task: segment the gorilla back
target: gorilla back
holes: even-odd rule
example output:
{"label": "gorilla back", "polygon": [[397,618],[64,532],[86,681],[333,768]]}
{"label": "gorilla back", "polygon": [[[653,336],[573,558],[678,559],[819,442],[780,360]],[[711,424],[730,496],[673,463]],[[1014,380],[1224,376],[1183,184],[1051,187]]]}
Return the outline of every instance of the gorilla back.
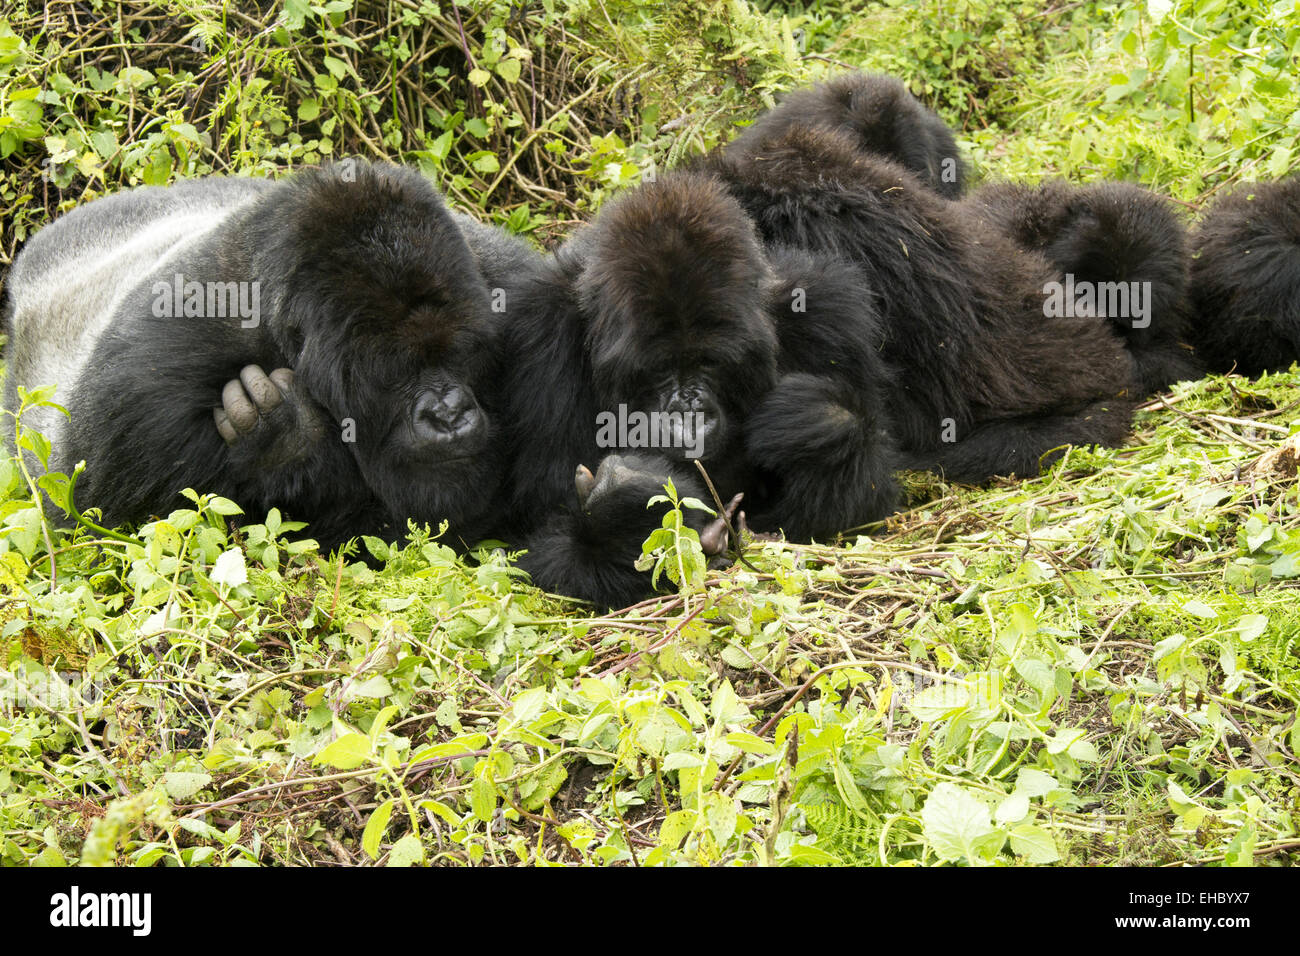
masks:
{"label": "gorilla back", "polygon": [[[321,541],[380,531],[384,522],[451,520],[459,529],[476,527],[492,496],[491,425],[473,390],[490,376],[496,338],[486,284],[441,197],[419,174],[395,167],[348,164],[300,172],[276,183],[215,178],[121,193],[79,208],[36,236],[15,263],[9,282],[10,367],[4,402],[16,412],[16,387],[57,384],[56,400],[69,408],[71,423],[42,408],[28,422],[52,439],[51,469],[67,471],[82,457],[89,465],[78,492],[79,504],[100,507],[110,524],[142,519],[173,507],[177,491],[188,486],[229,495],[256,512],[275,504],[310,522]],[[320,440],[319,432],[285,443],[226,445],[213,425],[214,400],[227,382],[251,365],[295,369],[297,389],[325,412],[324,429],[339,428],[340,441]]]}
{"label": "gorilla back", "polygon": [[981,481],[993,475],[1036,475],[1046,457],[1067,444],[1119,444],[1127,434],[1131,401],[1126,391],[1137,376],[1132,357],[1106,323],[1090,317],[1047,315],[1044,291],[1060,276],[1045,258],[1016,244],[981,219],[967,203],[945,200],[901,165],[864,150],[844,130],[791,122],[769,134],[748,132],[728,146],[697,161],[700,168],[719,178],[755,221],[765,241],[829,255],[853,263],[871,290],[880,313],[879,355],[896,373],[898,386],[890,397],[891,417],[905,467],[939,469],[956,480]]}
{"label": "gorilla back", "polygon": [[1197,256],[1192,263],[1193,341],[1212,371],[1257,375],[1267,370],[1284,370],[1300,358],[1300,176],[1275,182],[1242,184],[1207,210],[1194,237]]}
{"label": "gorilla back", "polygon": [[728,149],[734,161],[749,151],[749,162],[761,154],[761,143],[783,137],[794,128],[818,128],[843,134],[862,153],[899,163],[929,188],[948,199],[960,199],[966,188],[967,168],[952,131],[940,117],[919,101],[900,80],[887,75],[851,72],[784,96],[780,105],[759,117]]}

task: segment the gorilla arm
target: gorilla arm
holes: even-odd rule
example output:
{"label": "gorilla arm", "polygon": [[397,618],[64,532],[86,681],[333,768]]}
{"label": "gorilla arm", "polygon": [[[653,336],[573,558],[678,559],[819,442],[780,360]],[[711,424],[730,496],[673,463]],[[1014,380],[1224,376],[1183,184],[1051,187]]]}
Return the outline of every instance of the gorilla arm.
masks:
{"label": "gorilla arm", "polygon": [[893,375],[875,350],[879,337],[873,293],[853,266],[828,257],[786,247],[774,247],[768,252],[778,279],[770,301],[779,336],[779,381],[745,420],[745,450],[754,478],[744,490],[751,524],[759,531],[783,530],[792,540],[824,539],[885,516],[895,509],[897,490],[892,472],[898,467],[896,445],[889,432],[888,395],[893,391]]}

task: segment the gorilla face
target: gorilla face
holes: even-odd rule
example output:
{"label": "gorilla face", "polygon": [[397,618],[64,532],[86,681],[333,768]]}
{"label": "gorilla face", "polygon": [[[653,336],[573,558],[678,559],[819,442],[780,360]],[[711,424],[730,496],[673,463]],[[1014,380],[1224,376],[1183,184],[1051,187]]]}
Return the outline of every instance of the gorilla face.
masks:
{"label": "gorilla face", "polygon": [[467,502],[488,496],[495,485],[487,479],[492,469],[484,452],[491,439],[492,425],[476,393],[489,376],[496,335],[487,289],[463,238],[437,194],[416,175],[364,167],[350,182],[322,170],[324,181],[305,191],[282,241],[291,265],[282,277],[287,317],[281,345],[304,385],[352,440],[351,451],[368,484],[401,520],[431,521],[476,510]]}
{"label": "gorilla face", "polygon": [[678,458],[693,445],[707,457],[722,454],[737,439],[741,417],[775,382],[777,338],[767,304],[774,280],[749,218],[715,181],[703,176],[679,173],[635,190],[603,210],[579,245],[584,264],[576,286],[586,322],[586,345],[599,406],[660,413],[673,441],[664,453]]}

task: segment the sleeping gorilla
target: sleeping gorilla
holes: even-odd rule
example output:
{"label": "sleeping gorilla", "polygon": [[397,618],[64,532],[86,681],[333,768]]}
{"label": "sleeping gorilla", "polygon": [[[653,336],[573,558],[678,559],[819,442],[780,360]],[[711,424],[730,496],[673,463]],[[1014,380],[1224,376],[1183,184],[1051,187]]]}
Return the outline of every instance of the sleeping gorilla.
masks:
{"label": "sleeping gorilla", "polygon": [[755,221],[764,240],[842,257],[855,265],[872,290],[881,318],[880,355],[897,372],[898,384],[889,405],[905,463],[908,467],[941,469],[953,479],[977,481],[999,474],[1036,475],[1045,454],[1065,444],[1118,444],[1126,436],[1132,402],[1128,394],[1138,375],[1133,358],[1108,326],[1088,317],[1046,315],[1045,292],[1061,275],[1045,258],[1008,240],[966,203],[945,201],[899,164],[865,151],[845,130],[802,123],[795,114],[785,122],[754,126],[722,150],[696,161],[695,166],[721,180]]}
{"label": "sleeping gorilla", "polygon": [[[216,178],[128,191],[81,206],[31,239],[8,278],[10,357],[4,405],[17,411],[16,387],[55,384],[72,421],[38,408],[28,421],[53,441],[52,469],[68,472],[80,458],[89,463],[77,496],[115,524],[167,512],[186,486],[231,496],[257,515],[274,505],[308,521],[324,545],[361,533],[400,533],[409,518],[433,523],[447,517],[461,534],[479,534],[499,476],[490,420],[474,395],[492,376],[495,330],[485,285],[463,238],[436,191],[419,174],[396,167],[348,165],[303,171],[277,182]],[[228,400],[213,428],[213,399],[236,374],[241,385],[224,389]],[[275,435],[257,427],[262,418],[275,422]],[[235,441],[249,432],[265,435],[260,442]]]}
{"label": "sleeping gorilla", "polygon": [[981,187],[967,200],[988,223],[1026,249],[1042,254],[1078,289],[1100,290],[1098,300],[1119,297],[1136,306],[1140,294],[1142,315],[1130,307],[1109,315],[1099,300],[1093,313],[1108,318],[1113,331],[1122,338],[1135,363],[1134,396],[1156,393],[1177,381],[1198,378],[1201,371],[1189,345],[1188,260],[1186,230],[1167,200],[1138,185],[1106,181],[1078,187],[1059,180],[1034,186],[1002,184]]}
{"label": "sleeping gorilla", "polygon": [[[537,269],[516,272],[508,288],[505,391],[516,403],[506,417],[511,466],[512,525],[533,525],[535,536],[524,564],[540,586],[616,605],[645,595],[649,579],[631,567],[649,530],[644,503],[671,476],[680,494],[711,500],[690,458],[694,445],[725,503],[741,492],[754,529],[784,532],[795,540],[824,537],[885,515],[893,507],[895,454],[882,408],[888,373],[871,347],[876,337],[871,292],[851,266],[804,250],[760,248],[752,223],[715,180],[690,173],[673,173],[624,194]],[[598,416],[618,410],[681,416],[646,441],[611,446],[600,437]],[[579,508],[561,509],[537,527],[537,517],[574,498],[573,466],[615,451],[594,474],[578,471]]]}
{"label": "sleeping gorilla", "polygon": [[852,72],[786,95],[778,107],[758,117],[744,134],[746,140],[757,141],[782,138],[794,127],[821,128],[846,134],[859,150],[899,163],[927,186],[946,198],[958,199],[966,188],[967,169],[950,128],[932,111],[923,105],[899,80],[886,75]]}
{"label": "sleeping gorilla", "polygon": [[1266,370],[1284,370],[1300,357],[1300,177],[1272,183],[1243,184],[1211,207],[1205,214],[1193,240],[1197,256],[1192,262],[1193,340],[1212,370],[1257,375]]}
{"label": "sleeping gorilla", "polygon": [[[1107,315],[1133,357],[1135,375],[1130,387],[1134,396],[1150,394],[1180,380],[1198,377],[1199,367],[1187,345],[1188,329],[1186,230],[1165,199],[1141,187],[1122,183],[1098,183],[1080,187],[1056,180],[1037,186],[998,184],[982,187],[967,199],[977,216],[1024,249],[1040,254],[1074,285],[1117,295],[1138,287],[1143,293],[1144,316]],[[756,143],[784,141],[793,129],[845,132],[861,153],[903,165],[923,183],[948,198],[957,199],[964,189],[965,173],[952,132],[894,78],[850,72],[815,87],[789,94],[776,109],[758,119],[731,149],[733,155]],[[949,183],[938,173],[955,165],[956,176]],[[764,159],[752,154],[747,161],[761,163]]]}

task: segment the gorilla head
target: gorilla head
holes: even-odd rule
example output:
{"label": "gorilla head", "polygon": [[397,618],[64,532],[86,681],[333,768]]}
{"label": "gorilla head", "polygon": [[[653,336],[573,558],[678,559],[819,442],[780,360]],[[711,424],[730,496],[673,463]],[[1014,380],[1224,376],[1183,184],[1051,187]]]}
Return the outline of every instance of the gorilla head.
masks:
{"label": "gorilla head", "polygon": [[840,75],[826,82],[788,94],[776,108],[758,118],[728,149],[733,154],[750,146],[760,147],[767,139],[780,139],[793,127],[830,129],[848,134],[859,151],[890,159],[904,166],[922,182],[944,197],[957,200],[964,192],[967,170],[951,130],[937,115],[921,103],[898,79],[883,75],[856,72]]}
{"label": "gorilla head", "polygon": [[283,220],[261,225],[275,271],[268,284],[279,293],[279,322],[272,333],[304,388],[335,422],[356,424],[352,453],[367,484],[398,519],[434,520],[467,512],[463,502],[492,488],[486,476],[491,425],[475,391],[487,381],[495,336],[487,287],[459,229],[438,195],[421,176],[401,168],[361,166],[345,177],[330,169],[294,177]]}
{"label": "gorilla head", "polygon": [[685,420],[686,430],[696,425],[695,444],[707,457],[723,454],[738,437],[741,418],[776,381],[777,336],[767,305],[775,282],[750,220],[714,179],[694,174],[676,174],[638,188],[605,208],[578,245],[583,263],[576,290],[586,321],[586,344],[595,392],[605,409],[621,405],[646,412],[669,413],[665,421]]}
{"label": "gorilla head", "polygon": [[349,162],[326,169],[308,169],[276,182],[216,177],[123,192],[85,204],[31,238],[14,268],[8,317],[17,360],[10,364],[5,407],[16,407],[15,387],[56,383],[72,421],[51,433],[53,470],[67,471],[82,458],[88,466],[77,493],[112,525],[168,512],[185,486],[233,497],[253,514],[273,505],[310,522],[317,537],[331,542],[405,526],[407,519],[471,526],[490,509],[499,469],[491,459],[490,422],[479,402],[496,348],[488,291],[465,241],[433,187],[413,170]]}

